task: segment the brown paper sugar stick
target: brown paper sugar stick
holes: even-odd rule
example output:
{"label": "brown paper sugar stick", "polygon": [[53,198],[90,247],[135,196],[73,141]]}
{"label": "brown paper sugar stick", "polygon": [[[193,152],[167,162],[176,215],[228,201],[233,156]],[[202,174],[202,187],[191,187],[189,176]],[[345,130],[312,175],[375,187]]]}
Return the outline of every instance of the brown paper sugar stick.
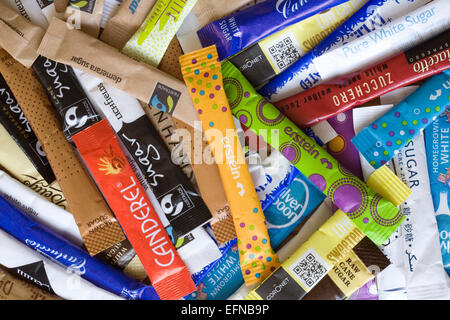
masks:
{"label": "brown paper sugar stick", "polygon": [[125,236],[120,226],[77,156],[73,148],[65,138],[58,120],[43,88],[31,69],[26,68],[15,60],[14,60],[6,51],[0,49],[0,71],[10,87],[36,135],[41,143],[61,188],[64,194],[76,221],[85,244],[90,254],[94,255],[124,240]]}

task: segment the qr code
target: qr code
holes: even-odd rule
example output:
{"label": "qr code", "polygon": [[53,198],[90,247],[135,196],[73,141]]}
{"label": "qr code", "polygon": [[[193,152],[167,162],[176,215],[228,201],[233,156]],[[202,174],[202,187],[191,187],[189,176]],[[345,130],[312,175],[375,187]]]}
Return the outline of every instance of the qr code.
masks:
{"label": "qr code", "polygon": [[266,49],[269,54],[273,64],[278,68],[278,71],[281,71],[288,67],[289,65],[298,60],[301,56],[303,52],[301,48],[293,34],[287,34],[282,37],[278,38],[275,42],[271,42],[271,43]]}
{"label": "qr code", "polygon": [[311,248],[289,268],[292,273],[296,276],[298,280],[308,288],[312,288],[318,282],[329,272],[326,262]]}

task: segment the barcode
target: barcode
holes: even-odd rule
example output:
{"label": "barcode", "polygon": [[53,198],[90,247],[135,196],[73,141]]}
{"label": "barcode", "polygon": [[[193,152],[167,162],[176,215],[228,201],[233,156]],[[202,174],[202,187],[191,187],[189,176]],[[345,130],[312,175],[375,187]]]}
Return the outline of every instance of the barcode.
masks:
{"label": "barcode", "polygon": [[293,35],[288,34],[280,38],[273,44],[266,48],[269,54],[273,64],[275,64],[279,72],[286,68],[291,64],[299,59],[303,53],[301,48]]}
{"label": "barcode", "polygon": [[290,270],[297,278],[300,282],[308,288],[313,288],[317,282],[318,282],[328,273],[327,265],[319,255],[315,251],[310,248],[297,262],[290,266]]}

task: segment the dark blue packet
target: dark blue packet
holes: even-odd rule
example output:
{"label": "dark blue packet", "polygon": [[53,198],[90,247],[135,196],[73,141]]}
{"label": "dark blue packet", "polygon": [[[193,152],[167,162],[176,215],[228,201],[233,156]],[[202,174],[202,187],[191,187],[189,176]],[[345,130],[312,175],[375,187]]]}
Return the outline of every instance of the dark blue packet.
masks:
{"label": "dark blue packet", "polygon": [[63,266],[99,287],[130,300],[160,300],[154,288],[138,281],[128,276],[119,270],[109,265],[94,257],[91,257],[87,252],[73,244],[47,227],[31,219],[21,212],[2,197],[0,197],[0,228],[18,240],[47,257],[58,264]]}
{"label": "dark blue packet", "polygon": [[197,32],[198,36],[203,47],[216,45],[220,61],[230,57],[247,47],[272,34],[288,26],[298,22],[337,5],[345,2],[348,0],[267,0],[210,23]]}

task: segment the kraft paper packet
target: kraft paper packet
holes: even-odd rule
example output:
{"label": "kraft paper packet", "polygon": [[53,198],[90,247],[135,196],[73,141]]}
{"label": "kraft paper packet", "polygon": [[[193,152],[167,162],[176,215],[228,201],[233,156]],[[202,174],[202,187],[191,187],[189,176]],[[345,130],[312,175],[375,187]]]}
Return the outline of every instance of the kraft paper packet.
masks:
{"label": "kraft paper packet", "polygon": [[0,300],[62,300],[62,298],[41,289],[35,286],[17,278],[13,276],[9,273],[2,267],[0,267]]}
{"label": "kraft paper packet", "polygon": [[65,11],[64,18],[67,22],[69,24],[76,28],[81,28],[82,31],[94,37],[98,37],[100,30],[100,26],[102,18],[102,14],[105,0],[70,0],[67,6]]}
{"label": "kraft paper packet", "polygon": [[126,43],[139,28],[156,2],[156,0],[147,0],[143,1],[137,0],[124,0],[114,15],[107,22],[103,31],[100,36],[100,40],[120,50],[124,47]]}
{"label": "kraft paper packet", "polygon": [[0,47],[3,48],[18,61],[29,68],[38,56],[37,50],[46,31],[40,27],[33,24],[21,15],[0,2]]}
{"label": "kraft paper packet", "polygon": [[225,1],[207,0],[198,0],[196,5],[194,6],[193,11],[200,25],[203,26],[213,21],[225,16],[235,11],[249,3],[253,1],[249,0],[229,0]]}
{"label": "kraft paper packet", "polygon": [[198,0],[158,0],[140,27],[126,43],[122,50],[125,54],[138,60],[156,67],[158,66],[171,40],[175,35],[185,18],[195,5]]}
{"label": "kraft paper packet", "polygon": [[45,154],[42,150],[41,145],[34,133],[9,87],[1,74],[0,75],[0,122],[12,138],[28,158],[39,173],[44,178],[46,182],[50,184],[56,180],[52,170],[46,158]]}
{"label": "kraft paper packet", "polygon": [[188,133],[187,137],[193,137],[191,142],[183,138],[183,142],[185,146],[186,150],[190,150],[191,161],[198,187],[201,194],[213,217],[210,223],[216,239],[220,245],[236,238],[236,233],[233,221],[231,208],[226,196],[217,164],[214,162],[209,163],[202,160],[200,164],[195,164],[195,159],[202,159],[203,155],[201,150],[207,150],[208,146],[200,125],[196,127],[192,127],[176,119],[173,119],[175,124],[178,129],[184,129]]}
{"label": "kraft paper packet", "polygon": [[279,265],[279,260],[270,245],[266,223],[245,159],[237,134],[230,108],[223,86],[221,67],[215,46],[211,46],[180,57],[180,62],[184,78],[190,92],[210,146],[212,145],[212,150],[224,187],[226,196],[230,204],[237,236],[241,268],[245,283],[251,285],[264,279]]}
{"label": "kraft paper packet", "polygon": [[58,120],[42,86],[31,69],[27,69],[16,61],[4,50],[0,50],[0,70],[15,96],[36,135],[41,143],[57,179],[80,229],[80,233],[90,254],[94,255],[126,239],[123,231],[78,158],[74,150],[65,137]]}
{"label": "kraft paper packet", "polygon": [[15,142],[4,128],[4,127],[0,125],[0,167],[7,171],[12,176],[23,184],[47,199],[47,200],[64,209],[70,212],[70,209],[57,181],[50,184],[46,182],[20,148]]}
{"label": "kraft paper packet", "polygon": [[51,22],[38,50],[39,54],[58,62],[66,64],[97,77],[142,101],[170,114],[174,117],[194,127],[194,121],[198,119],[185,84],[172,76],[153,67],[128,57],[105,43],[78,30],[70,30],[64,22],[54,18]]}

